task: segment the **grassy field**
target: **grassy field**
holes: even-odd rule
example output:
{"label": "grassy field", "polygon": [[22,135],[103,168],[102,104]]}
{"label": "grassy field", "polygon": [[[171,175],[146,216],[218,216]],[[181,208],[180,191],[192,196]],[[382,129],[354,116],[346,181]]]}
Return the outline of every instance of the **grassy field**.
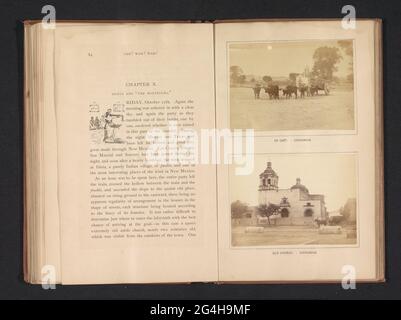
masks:
{"label": "grassy field", "polygon": [[232,129],[240,129],[253,128],[257,131],[303,130],[354,130],[354,109],[353,90],[350,88],[332,89],[328,97],[320,90],[320,95],[311,97],[286,99],[280,96],[280,100],[270,100],[264,90],[261,91],[261,99],[255,101],[252,88],[236,87],[230,88],[230,121]]}
{"label": "grassy field", "polygon": [[345,230],[340,234],[319,234],[317,228],[300,226],[282,226],[266,227],[263,233],[245,233],[245,226],[233,226],[232,231],[232,246],[267,246],[290,245],[351,245],[356,244],[357,238],[347,238]]}

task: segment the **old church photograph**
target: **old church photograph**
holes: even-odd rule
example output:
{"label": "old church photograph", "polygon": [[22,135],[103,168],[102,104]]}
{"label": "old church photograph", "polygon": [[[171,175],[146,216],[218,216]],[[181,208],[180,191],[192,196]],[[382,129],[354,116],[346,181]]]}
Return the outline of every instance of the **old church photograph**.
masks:
{"label": "old church photograph", "polygon": [[237,176],[232,171],[230,175],[231,226],[232,246],[304,245],[353,245],[357,243],[356,154],[314,154],[264,155],[257,154],[255,158],[254,172],[247,176]]}

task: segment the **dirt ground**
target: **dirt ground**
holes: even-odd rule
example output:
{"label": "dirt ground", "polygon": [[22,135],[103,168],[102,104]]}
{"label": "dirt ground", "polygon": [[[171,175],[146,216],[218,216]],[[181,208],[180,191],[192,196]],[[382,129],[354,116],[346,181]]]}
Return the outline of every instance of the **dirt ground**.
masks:
{"label": "dirt ground", "polygon": [[286,99],[280,96],[280,100],[271,100],[262,88],[260,99],[255,101],[252,88],[236,87],[230,89],[230,123],[232,129],[241,129],[252,128],[257,131],[303,130],[354,130],[354,104],[353,91],[351,88],[331,89],[330,93],[327,97],[321,90],[320,95],[311,97]]}
{"label": "dirt ground", "polygon": [[245,233],[245,226],[233,226],[232,231],[232,246],[266,246],[289,245],[352,245],[357,243],[357,238],[346,238],[346,229],[340,234],[318,234],[318,228],[298,226],[283,226],[265,227],[264,232],[258,233]]}
{"label": "dirt ground", "polygon": [[104,129],[98,129],[94,130],[90,130],[90,133],[92,142],[98,144],[103,142],[104,134]]}

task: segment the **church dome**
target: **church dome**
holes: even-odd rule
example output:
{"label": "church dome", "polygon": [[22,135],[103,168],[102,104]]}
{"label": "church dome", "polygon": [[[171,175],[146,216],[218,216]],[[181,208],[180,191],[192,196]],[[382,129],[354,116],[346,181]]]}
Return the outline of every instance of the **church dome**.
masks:
{"label": "church dome", "polygon": [[267,163],[267,167],[260,175],[260,177],[266,176],[273,177],[278,177],[278,176],[272,168],[271,166],[271,162],[269,162]]}
{"label": "church dome", "polygon": [[291,190],[298,189],[306,193],[309,193],[309,191],[305,186],[301,184],[301,182],[300,178],[297,178],[296,180],[296,184],[291,187]]}

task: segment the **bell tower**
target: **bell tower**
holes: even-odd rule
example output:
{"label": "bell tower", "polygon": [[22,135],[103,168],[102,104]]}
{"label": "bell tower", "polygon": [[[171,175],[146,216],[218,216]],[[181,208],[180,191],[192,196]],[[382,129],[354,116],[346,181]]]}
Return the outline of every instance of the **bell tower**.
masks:
{"label": "bell tower", "polygon": [[267,167],[259,176],[260,180],[259,187],[259,191],[270,190],[278,190],[278,176],[272,168],[271,162],[267,162]]}

